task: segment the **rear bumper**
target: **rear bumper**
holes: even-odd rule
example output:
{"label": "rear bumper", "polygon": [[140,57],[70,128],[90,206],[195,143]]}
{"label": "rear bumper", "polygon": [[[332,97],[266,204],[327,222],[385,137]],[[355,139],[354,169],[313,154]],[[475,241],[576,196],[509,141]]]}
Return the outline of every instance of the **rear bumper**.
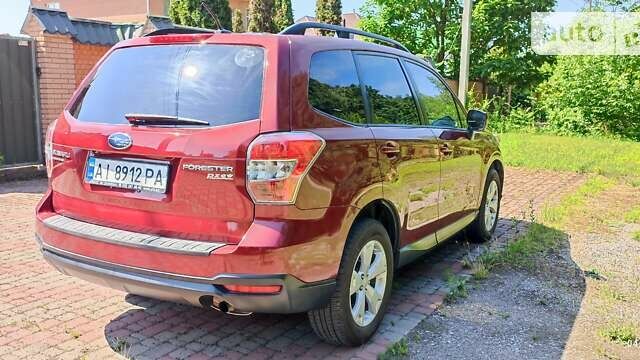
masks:
{"label": "rear bumper", "polygon": [[[235,274],[220,274],[212,278],[191,277],[123,266],[85,257],[49,246],[36,236],[44,258],[57,269],[64,274],[80,278],[94,283],[130,293],[156,299],[189,304],[204,307],[211,307],[237,314],[258,313],[296,313],[306,311],[323,306],[328,300],[335,289],[335,279],[313,283],[305,283],[290,275],[285,274],[263,275]],[[283,289],[277,294],[268,295],[232,293],[223,288],[224,284],[249,285],[280,285]]]}

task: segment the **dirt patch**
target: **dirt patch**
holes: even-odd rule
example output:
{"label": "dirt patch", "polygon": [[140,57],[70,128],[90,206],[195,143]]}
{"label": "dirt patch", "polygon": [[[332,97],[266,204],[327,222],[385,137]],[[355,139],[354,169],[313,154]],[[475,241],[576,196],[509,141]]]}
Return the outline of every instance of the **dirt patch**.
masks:
{"label": "dirt patch", "polygon": [[634,240],[634,236],[640,225],[630,223],[624,215],[640,204],[640,189],[622,185],[615,185],[590,198],[578,209],[571,209],[566,219],[559,227],[565,236],[558,247],[535,257],[532,264],[523,267],[501,266],[493,269],[486,280],[468,282],[470,297],[456,300],[442,307],[431,317],[422,322],[408,337],[408,358],[423,359],[441,358],[458,359],[476,358],[481,359],[640,359],[640,246],[640,241]]}
{"label": "dirt patch", "polygon": [[487,280],[479,282],[469,282],[470,296],[464,299],[460,299],[439,309],[434,316],[424,321],[409,337],[409,358],[422,359],[470,359],[556,359],[561,356],[566,342],[571,333],[573,323],[578,313],[584,292],[584,279],[581,272],[570,258],[568,246],[564,246],[535,261],[535,267],[517,270],[502,268],[492,272]]}
{"label": "dirt patch", "polygon": [[[571,242],[571,256],[579,266],[590,274],[587,278],[587,291],[565,352],[567,358],[583,359],[593,357],[613,359],[640,359],[640,278],[640,242],[633,238],[633,231],[639,225],[626,222],[625,215],[640,203],[640,189],[621,185],[606,191],[599,196],[589,201],[582,214],[577,217],[577,221],[566,222],[565,226],[572,235]],[[617,336],[618,333],[627,333],[628,336]]]}

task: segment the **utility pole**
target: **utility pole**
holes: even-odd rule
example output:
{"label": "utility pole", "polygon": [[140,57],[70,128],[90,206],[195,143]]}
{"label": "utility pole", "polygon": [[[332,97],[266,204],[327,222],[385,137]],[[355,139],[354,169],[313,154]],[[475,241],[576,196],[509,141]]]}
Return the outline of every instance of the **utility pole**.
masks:
{"label": "utility pole", "polygon": [[458,96],[461,102],[465,105],[469,81],[470,44],[471,36],[471,20],[473,1],[471,0],[464,0],[462,20],[462,34],[460,66]]}

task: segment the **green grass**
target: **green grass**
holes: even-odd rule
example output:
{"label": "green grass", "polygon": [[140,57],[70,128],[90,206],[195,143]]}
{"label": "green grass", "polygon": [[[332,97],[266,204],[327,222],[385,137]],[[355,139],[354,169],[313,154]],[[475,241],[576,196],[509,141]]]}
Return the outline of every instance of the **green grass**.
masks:
{"label": "green grass", "polygon": [[609,301],[614,303],[617,302],[625,302],[627,301],[627,297],[622,293],[608,285],[605,285],[600,288],[600,294],[602,298]]}
{"label": "green grass", "polygon": [[503,251],[483,254],[479,260],[487,271],[498,265],[507,265],[531,268],[534,264],[534,258],[538,255],[546,252],[558,246],[565,236],[561,231],[553,229],[537,223],[532,223],[527,233],[508,245]]}
{"label": "green grass", "polygon": [[471,267],[472,271],[472,277],[476,280],[483,280],[488,278],[490,269],[486,266],[482,260],[483,259],[480,259]]}
{"label": "green grass", "polygon": [[640,224],[640,206],[636,207],[631,210],[626,214],[625,215],[625,221],[631,223],[635,223]]}
{"label": "green grass", "polygon": [[640,231],[637,231],[632,234],[632,239],[636,241],[639,241],[640,243]]}
{"label": "green grass", "polygon": [[606,328],[599,331],[600,336],[612,342],[618,343],[626,345],[633,345],[637,344],[640,340],[638,336],[634,327],[627,325],[621,325],[617,324],[615,325],[611,325]]}
{"label": "green grass", "polygon": [[395,343],[388,348],[385,353],[378,356],[378,359],[383,360],[387,360],[403,358],[407,356],[409,351],[408,350],[408,344],[405,338]]}
{"label": "green grass", "polygon": [[614,186],[615,182],[609,179],[602,177],[594,177],[589,179],[583,184],[573,193],[564,197],[558,205],[543,208],[542,213],[542,219],[544,224],[555,226],[562,225],[562,222],[584,206],[589,198],[592,198],[602,192]]}
{"label": "green grass", "polygon": [[582,173],[593,173],[627,181],[636,186],[640,186],[640,142],[626,141],[607,138],[588,138],[534,134],[512,133],[505,133],[499,135],[504,160],[507,165],[541,169],[572,171]]}

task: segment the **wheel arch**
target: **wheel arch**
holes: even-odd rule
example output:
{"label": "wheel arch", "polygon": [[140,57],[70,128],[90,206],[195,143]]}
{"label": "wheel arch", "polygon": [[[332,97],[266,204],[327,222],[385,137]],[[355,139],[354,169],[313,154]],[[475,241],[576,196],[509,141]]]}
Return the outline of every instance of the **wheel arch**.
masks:
{"label": "wheel arch", "polygon": [[494,169],[498,172],[500,179],[501,185],[504,184],[504,177],[505,175],[504,170],[504,166],[501,159],[497,158],[492,161],[492,162],[489,167],[489,169]]}
{"label": "wheel arch", "polygon": [[400,244],[400,229],[401,225],[398,213],[394,206],[388,201],[384,199],[375,199],[360,209],[353,222],[352,227],[361,219],[366,218],[370,218],[380,222],[386,229],[391,241],[394,254],[394,265],[397,267]]}

